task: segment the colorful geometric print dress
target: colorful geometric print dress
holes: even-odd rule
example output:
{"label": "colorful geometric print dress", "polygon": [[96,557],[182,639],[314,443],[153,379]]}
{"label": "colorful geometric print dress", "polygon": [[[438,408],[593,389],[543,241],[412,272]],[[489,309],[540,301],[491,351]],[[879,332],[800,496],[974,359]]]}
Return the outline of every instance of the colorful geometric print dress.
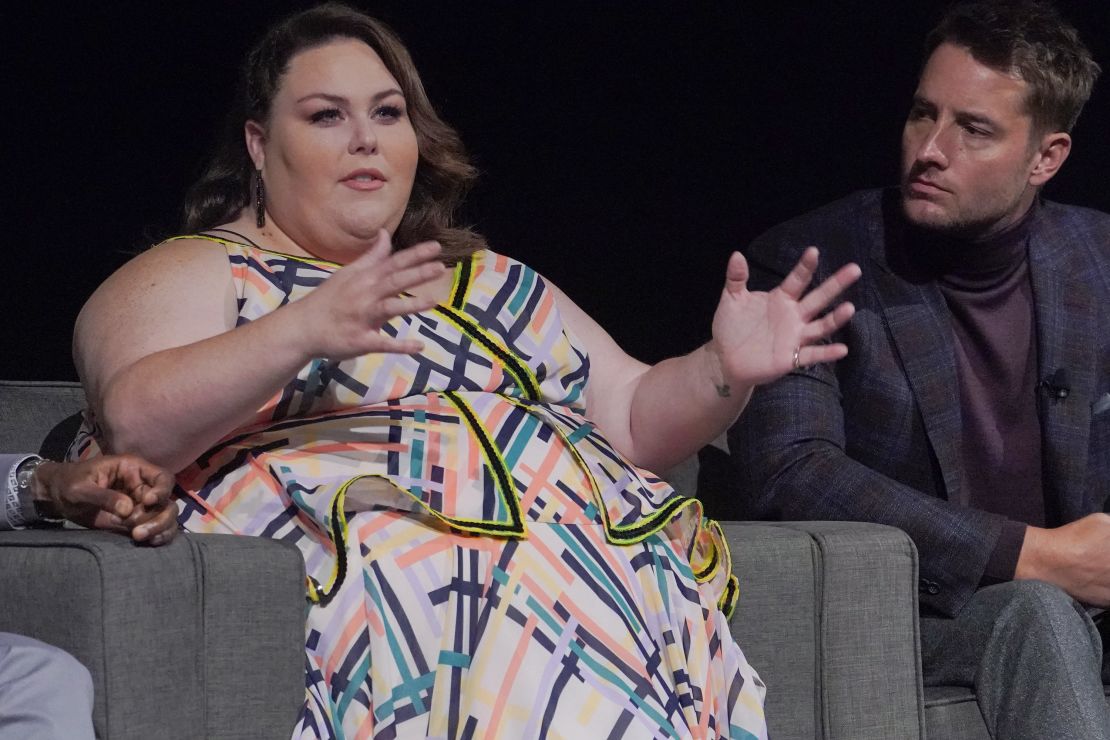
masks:
{"label": "colorful geometric print dress", "polygon": [[[719,525],[702,518],[700,505],[624,459],[589,421],[583,393],[589,378],[589,360],[561,320],[553,295],[536,272],[509,258],[484,250],[457,265],[450,301],[425,312],[392,320],[382,331],[425,343],[420,355],[374,354],[340,362],[313,360],[243,428],[228,436],[178,476],[182,526],[191,532],[226,532],[283,539],[298,544],[307,564],[307,699],[293,737],[312,738],[764,738],[763,684],[731,637],[726,620],[738,594]],[[311,291],[338,266],[212,238],[226,247],[238,297],[239,324],[250,322]]]}

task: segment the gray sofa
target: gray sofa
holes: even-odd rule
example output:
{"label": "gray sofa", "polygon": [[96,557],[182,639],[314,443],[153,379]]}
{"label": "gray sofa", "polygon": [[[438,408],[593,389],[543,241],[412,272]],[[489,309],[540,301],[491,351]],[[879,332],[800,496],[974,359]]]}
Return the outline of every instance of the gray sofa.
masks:
{"label": "gray sofa", "polygon": [[[0,630],[30,635],[69,650],[92,671],[96,693],[94,724],[100,738],[287,738],[303,695],[303,563],[294,547],[268,540],[216,535],[182,537],[162,549],[138,548],[119,536],[90,531],[39,530],[0,533]],[[730,629],[768,686],[766,709],[772,739],[920,740],[935,719],[955,727],[979,718],[974,701],[965,689],[931,699],[928,713],[922,701],[917,634],[917,561],[913,543],[899,530],[875,525],[825,522],[776,524],[723,522],[740,584],[739,604]],[[72,383],[0,382],[0,452],[42,451],[55,457],[74,431],[65,420],[84,404],[80,389]],[[697,471],[693,460],[667,475],[680,490],[693,493]],[[942,731],[938,738],[979,737]]]}

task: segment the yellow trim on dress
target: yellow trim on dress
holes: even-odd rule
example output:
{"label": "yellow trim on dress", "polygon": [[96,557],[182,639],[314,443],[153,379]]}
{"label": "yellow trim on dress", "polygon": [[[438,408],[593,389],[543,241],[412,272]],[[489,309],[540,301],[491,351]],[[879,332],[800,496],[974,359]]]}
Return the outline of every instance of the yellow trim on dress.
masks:
{"label": "yellow trim on dress", "polygon": [[327,267],[342,268],[341,264],[326,260],[289,254],[249,244],[203,234],[194,234],[192,235],[182,235],[169,238],[160,243],[166,243],[181,240],[204,240],[220,244],[224,246],[232,246],[243,247],[265,253],[314,265],[320,267]]}

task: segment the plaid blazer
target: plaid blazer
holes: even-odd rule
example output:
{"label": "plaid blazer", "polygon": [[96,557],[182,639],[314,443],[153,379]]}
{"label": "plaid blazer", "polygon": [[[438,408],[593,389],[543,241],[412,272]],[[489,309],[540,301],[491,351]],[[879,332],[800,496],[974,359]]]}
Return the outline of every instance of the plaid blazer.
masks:
{"label": "plaid blazer", "polygon": [[[863,520],[896,526],[910,534],[920,553],[921,605],[942,614],[953,615],[978,587],[1002,526],[1002,516],[962,506],[960,445],[961,417],[952,331],[946,303],[934,282],[910,278],[899,267],[898,219],[886,217],[900,207],[896,191],[863,191],[775,228],[757,239],[748,250],[753,288],[770,289],[788,272],[805,246],[816,243],[823,251],[818,281],[846,262],[857,261],[864,274],[848,295],[858,312],[838,338],[849,346],[849,356],[836,364],[803,369],[756,391],[746,411],[729,433],[731,464],[727,484],[731,517],[791,520]],[[1042,437],[1046,513],[1050,527],[1104,509],[1110,489],[1110,216],[1095,211],[1045,202],[1030,237],[1029,252],[1040,378],[1065,368],[1071,391],[1065,399],[1038,398]]]}

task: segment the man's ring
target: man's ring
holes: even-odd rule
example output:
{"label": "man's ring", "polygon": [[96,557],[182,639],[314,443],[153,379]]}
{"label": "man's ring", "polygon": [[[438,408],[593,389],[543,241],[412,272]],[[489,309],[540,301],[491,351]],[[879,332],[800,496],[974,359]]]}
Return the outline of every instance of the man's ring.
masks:
{"label": "man's ring", "polygon": [[795,347],[793,354],[792,365],[794,370],[797,370],[801,368],[800,359],[801,345]]}

